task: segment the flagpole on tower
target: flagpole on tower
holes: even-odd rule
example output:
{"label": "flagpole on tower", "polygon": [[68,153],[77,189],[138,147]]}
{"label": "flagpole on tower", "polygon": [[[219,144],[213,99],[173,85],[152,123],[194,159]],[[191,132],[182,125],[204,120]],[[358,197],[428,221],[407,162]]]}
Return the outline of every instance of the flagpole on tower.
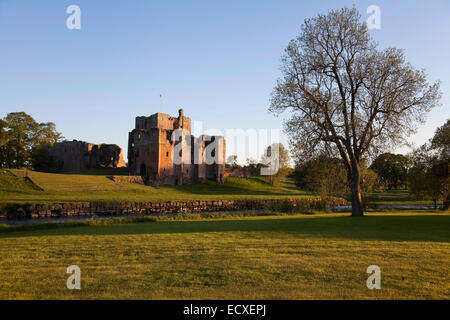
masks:
{"label": "flagpole on tower", "polygon": [[160,92],[160,112],[162,112],[163,106],[163,98],[162,100],[163,96]]}

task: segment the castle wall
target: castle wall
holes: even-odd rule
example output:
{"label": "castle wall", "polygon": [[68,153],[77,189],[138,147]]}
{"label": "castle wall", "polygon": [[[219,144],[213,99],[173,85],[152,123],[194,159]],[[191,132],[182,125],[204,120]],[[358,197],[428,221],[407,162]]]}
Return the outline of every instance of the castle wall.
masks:
{"label": "castle wall", "polygon": [[[221,137],[214,137],[208,143],[205,136],[196,139],[190,135],[191,129],[191,119],[184,116],[181,108],[178,117],[172,117],[168,114],[158,113],[148,117],[137,117],[134,130],[129,133],[129,163],[130,173],[142,176],[146,184],[159,185],[177,185],[203,182],[206,178],[213,179],[219,182],[223,181],[223,174],[225,162],[225,140]],[[209,165],[205,163],[205,147],[217,138],[220,144],[216,158],[224,160],[219,164]],[[186,134],[181,141],[172,136],[176,129],[183,129]],[[174,153],[181,149],[182,164],[174,163]],[[200,160],[197,164],[195,160]]]}
{"label": "castle wall", "polygon": [[159,148],[158,144],[159,130],[154,128],[150,130],[141,129],[139,130],[133,130],[130,134],[130,139],[132,142],[132,148],[129,147],[129,154],[128,156],[133,165],[128,169],[135,174],[142,176],[145,182],[149,180],[153,181],[158,174],[158,164]]}
{"label": "castle wall", "polygon": [[127,167],[122,156],[122,151],[119,146],[111,144],[100,144],[98,145],[81,141],[74,140],[56,143],[51,147],[48,148],[49,154],[53,159],[57,170],[70,171],[77,171],[98,168],[114,168]]}

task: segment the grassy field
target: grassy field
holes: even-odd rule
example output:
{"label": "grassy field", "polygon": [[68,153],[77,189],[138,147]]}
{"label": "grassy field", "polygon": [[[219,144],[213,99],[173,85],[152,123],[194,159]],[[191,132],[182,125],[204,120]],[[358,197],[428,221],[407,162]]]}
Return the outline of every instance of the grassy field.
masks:
{"label": "grassy field", "polygon": [[408,205],[417,204],[426,204],[431,205],[433,202],[430,200],[417,199],[417,198],[410,194],[409,194],[407,190],[392,190],[388,191],[377,191],[371,192],[363,196],[365,201],[372,204],[383,205],[395,205],[410,204]]}
{"label": "grassy field", "polygon": [[107,177],[96,174],[53,174],[29,171],[25,174],[24,170],[14,170],[0,170],[0,202],[7,203],[49,203],[79,201],[160,201],[217,200],[246,199],[294,198],[299,197],[312,197],[311,193],[302,191],[296,188],[292,181],[287,181],[281,186],[273,187],[266,183],[263,179],[255,178],[246,179],[242,178],[228,178],[225,184],[220,184],[210,181],[205,184],[174,186],[166,186],[158,188],[132,183],[116,183]]}
{"label": "grassy field", "polygon": [[[0,234],[0,299],[223,299],[450,299],[450,214],[429,213],[416,214],[381,214],[373,213],[361,218],[353,218],[339,214],[322,214],[311,216],[242,217],[211,220],[153,222],[117,225],[78,227],[6,233]],[[374,264],[381,267],[382,289],[371,291],[366,288],[366,267]],[[66,267],[74,264],[81,268],[82,290],[66,289]]]}

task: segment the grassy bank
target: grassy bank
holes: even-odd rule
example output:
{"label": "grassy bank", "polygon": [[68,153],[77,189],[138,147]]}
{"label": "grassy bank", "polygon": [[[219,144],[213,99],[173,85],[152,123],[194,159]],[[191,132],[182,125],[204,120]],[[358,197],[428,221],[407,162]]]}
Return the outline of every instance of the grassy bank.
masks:
{"label": "grassy bank", "polygon": [[133,183],[115,183],[106,176],[96,175],[68,174],[53,174],[29,171],[26,173],[22,170],[0,170],[0,203],[52,203],[86,201],[108,202],[115,201],[143,202],[148,201],[170,201],[211,200],[260,199],[296,198],[311,197],[313,193],[298,190],[290,180],[277,187],[269,186],[263,179],[255,178],[246,179],[242,178],[228,178],[223,185],[212,181],[203,184],[176,186],[165,186],[157,188]]}
{"label": "grassy bank", "polygon": [[[226,217],[217,220],[169,221],[76,227],[6,233],[0,234],[0,298],[63,299],[78,298],[97,299],[101,298],[186,299],[212,299],[216,298],[243,299],[355,299],[359,298],[396,299],[450,299],[450,216],[446,214],[382,214],[372,213],[362,218],[352,218],[339,214],[321,214],[312,216]],[[82,269],[82,290],[72,292],[66,288],[66,268],[74,263]],[[379,265],[382,273],[382,289],[374,291],[366,289],[366,268],[373,264]]]}
{"label": "grassy bank", "polygon": [[[8,170],[2,169],[0,173],[0,204],[14,204],[37,203],[45,204],[67,202],[82,202],[86,201],[101,202],[119,202],[174,201],[209,200],[265,199],[302,198],[319,196],[311,192],[298,189],[293,180],[288,179],[278,186],[272,186],[265,182],[264,178],[227,178],[225,184],[219,184],[208,180],[206,184],[200,184],[177,186],[165,186],[157,188],[133,183],[115,183],[106,175],[111,171],[103,171],[103,176],[101,170],[85,172],[85,174],[53,174],[12,169]],[[386,192],[374,192],[364,195],[364,200],[369,206],[378,205],[424,204],[431,204],[430,201],[417,200],[405,190],[393,190]]]}

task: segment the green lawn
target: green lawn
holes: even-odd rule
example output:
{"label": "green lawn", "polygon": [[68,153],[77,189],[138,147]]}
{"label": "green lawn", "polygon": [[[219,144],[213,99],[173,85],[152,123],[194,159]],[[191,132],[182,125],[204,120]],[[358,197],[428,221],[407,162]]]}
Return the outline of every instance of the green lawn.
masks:
{"label": "green lawn", "polygon": [[312,197],[312,193],[296,189],[292,181],[286,181],[282,186],[272,187],[262,179],[256,178],[228,178],[224,185],[209,181],[205,184],[174,186],[166,186],[158,188],[132,183],[115,183],[106,176],[87,174],[53,174],[29,171],[27,172],[28,180],[24,178],[25,174],[24,170],[14,170],[0,170],[0,202],[7,203],[48,203],[86,201],[140,201],[144,202],[151,201],[169,201],[212,200],[257,199]]}
{"label": "green lawn", "polygon": [[[247,217],[192,221],[166,221],[104,226],[75,227],[0,234],[0,299],[135,299],[398,299],[450,299],[450,214],[430,213],[417,214],[409,213],[371,214],[361,218],[353,218],[339,214],[323,214],[308,216]],[[66,289],[66,268],[74,263],[82,269],[82,289],[77,292]],[[382,274],[382,290],[371,291],[366,288],[366,267],[374,264],[380,266]]]}
{"label": "green lawn", "polygon": [[381,205],[410,204],[430,204],[434,203],[430,200],[426,200],[418,199],[412,195],[406,190],[390,190],[388,191],[377,191],[368,193],[364,197],[364,201],[373,204]]}

